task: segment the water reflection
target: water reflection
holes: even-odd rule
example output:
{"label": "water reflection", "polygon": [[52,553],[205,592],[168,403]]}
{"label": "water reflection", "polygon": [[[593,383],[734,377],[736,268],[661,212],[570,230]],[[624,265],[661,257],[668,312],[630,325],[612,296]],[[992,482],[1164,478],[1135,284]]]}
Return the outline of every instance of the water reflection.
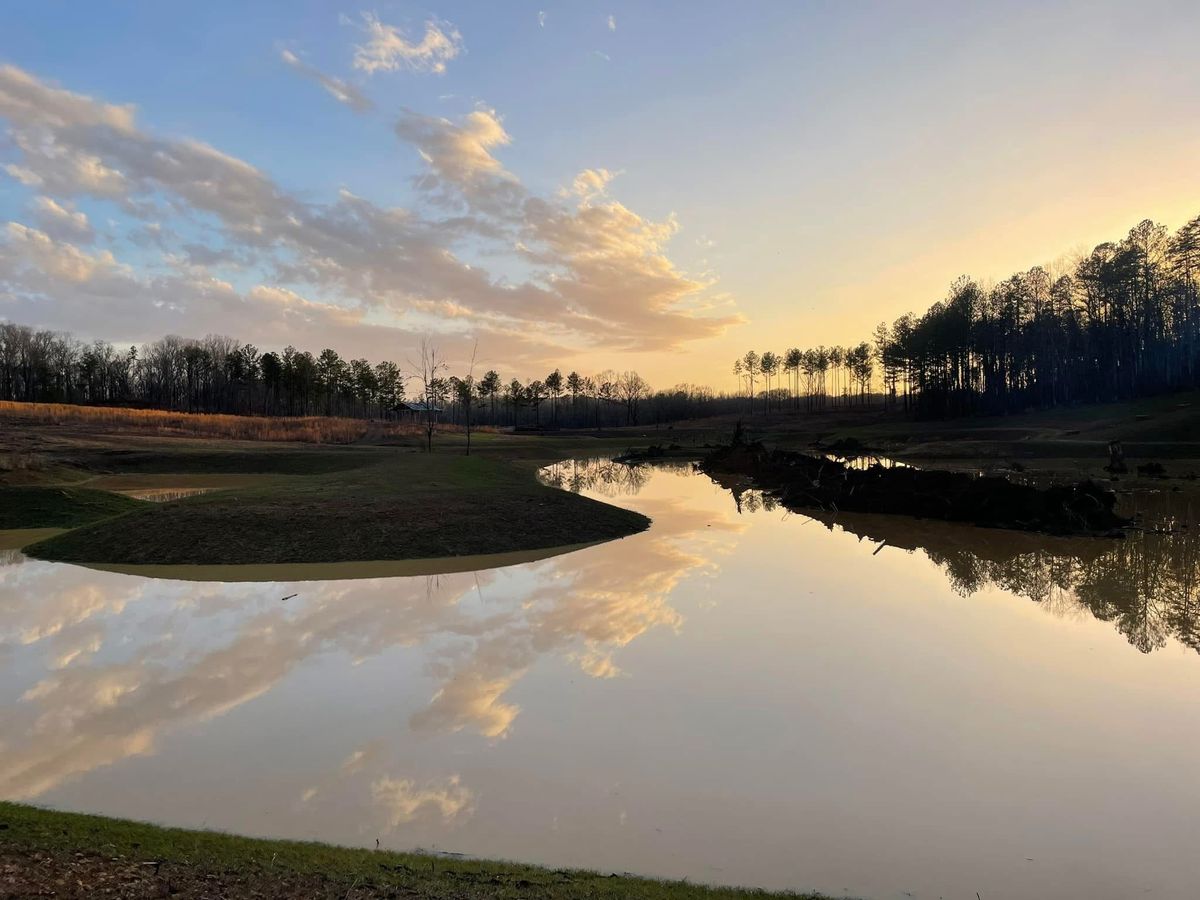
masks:
{"label": "water reflection", "polygon": [[[1166,493],[1123,498],[1122,510],[1144,524],[1146,530],[1131,530],[1125,539],[1063,538],[886,515],[813,513],[810,517],[830,530],[841,530],[877,545],[876,553],[887,547],[922,553],[941,569],[955,592],[966,598],[987,588],[997,588],[1033,601],[1059,616],[1086,614],[1112,624],[1137,650],[1147,653],[1165,646],[1171,638],[1200,653],[1200,530],[1190,498]],[[772,512],[783,509],[771,494],[751,489],[731,490],[737,513]]]}
{"label": "water reflection", "polygon": [[[129,757],[153,754],[164,734],[187,724],[213,719],[270,691],[299,667],[321,656],[340,656],[355,666],[396,648],[421,648],[425,675],[435,686],[427,702],[406,718],[413,733],[471,732],[489,739],[505,738],[521,710],[508,693],[541,657],[560,656],[594,679],[620,675],[615,653],[652,628],[678,629],[683,618],[668,598],[681,579],[714,572],[722,538],[737,526],[707,518],[676,498],[661,495],[641,507],[654,518],[654,532],[541,563],[489,571],[438,576],[278,584],[202,584],[135,577],[25,559],[13,551],[0,571],[0,666],[19,658],[25,685],[0,697],[0,797],[35,799],[69,779]],[[393,811],[432,805],[444,814],[470,807],[468,792],[455,781],[419,787],[408,779],[388,777],[371,788]],[[636,492],[633,479],[619,480],[599,463],[570,467],[574,481]],[[556,466],[545,475],[552,480],[564,469]]]}
{"label": "water reflection", "polygon": [[686,460],[664,460],[650,464],[632,464],[618,463],[608,459],[572,459],[547,466],[540,470],[539,477],[544,483],[573,492],[587,492],[609,498],[630,497],[638,495],[654,476],[660,478],[665,475],[688,477],[694,473],[694,463]]}
{"label": "water reflection", "polygon": [[[1192,898],[1200,869],[1192,844],[1200,783],[1187,777],[1200,736],[1199,664],[1190,630],[1194,547],[1183,532],[1113,544],[1063,541],[898,519],[839,517],[835,524],[786,513],[753,491],[739,496],[744,516],[727,493],[683,463],[631,468],[592,462],[551,466],[544,478],[650,515],[651,529],[621,541],[513,567],[438,576],[246,584],[158,580],[10,557],[0,571],[0,795],[59,807],[239,832],[371,846],[422,847],[540,863],[870,897],[987,897]],[[1166,647],[1153,654],[1135,653],[1109,622]],[[1146,614],[1136,600],[1150,586]]]}
{"label": "water reflection", "polygon": [[906,462],[889,457],[872,454],[857,455],[848,457],[832,453],[820,453],[820,458],[839,463],[848,468],[861,471],[865,471],[875,466],[887,469],[898,468],[918,468],[915,464]]}

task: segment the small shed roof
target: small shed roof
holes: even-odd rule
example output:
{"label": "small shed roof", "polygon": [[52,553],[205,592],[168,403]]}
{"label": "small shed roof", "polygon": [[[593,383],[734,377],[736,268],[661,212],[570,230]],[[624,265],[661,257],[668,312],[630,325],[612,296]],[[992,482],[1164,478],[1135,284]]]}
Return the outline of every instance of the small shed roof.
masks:
{"label": "small shed roof", "polygon": [[415,412],[425,412],[430,411],[442,413],[442,407],[434,406],[422,401],[402,401],[395,406],[396,410]]}

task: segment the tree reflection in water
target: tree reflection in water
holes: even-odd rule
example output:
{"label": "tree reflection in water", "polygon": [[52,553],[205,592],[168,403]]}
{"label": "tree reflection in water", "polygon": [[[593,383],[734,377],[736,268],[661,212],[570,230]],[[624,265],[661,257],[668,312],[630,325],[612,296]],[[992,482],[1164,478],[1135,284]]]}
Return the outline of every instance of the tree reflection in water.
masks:
{"label": "tree reflection in water", "polygon": [[[953,589],[964,598],[992,586],[1034,601],[1059,615],[1088,614],[1112,624],[1134,647],[1145,653],[1164,647],[1171,637],[1200,653],[1200,533],[1189,498],[1165,494],[1143,494],[1122,502],[1146,527],[1146,531],[1130,531],[1124,540],[1097,538],[1063,538],[892,516],[860,514],[815,514],[811,517],[832,531],[839,529],[876,544],[924,554],[942,569]],[[781,508],[774,497],[757,490],[731,490],[739,513],[771,512]]]}
{"label": "tree reflection in water", "polygon": [[694,463],[686,460],[673,460],[656,462],[652,465],[620,463],[605,459],[577,459],[564,461],[547,466],[540,470],[539,477],[546,484],[574,492],[590,491],[606,497],[634,496],[642,490],[653,475],[669,474],[688,476],[694,473]]}

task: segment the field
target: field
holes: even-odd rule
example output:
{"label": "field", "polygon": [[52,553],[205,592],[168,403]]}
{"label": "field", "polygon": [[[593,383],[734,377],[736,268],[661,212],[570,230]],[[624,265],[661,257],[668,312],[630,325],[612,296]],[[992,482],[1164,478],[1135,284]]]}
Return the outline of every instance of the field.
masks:
{"label": "field", "polygon": [[[252,441],[295,442],[318,444],[350,444],[367,438],[378,439],[410,437],[424,433],[421,423],[382,422],[359,419],[315,416],[297,417],[249,416],[161,411],[162,410],[0,401],[0,419],[22,424],[83,427],[96,432],[134,433]],[[447,426],[442,426],[444,431],[457,431]]]}
{"label": "field", "polygon": [[253,487],[221,490],[167,503],[143,504],[136,511],[88,524],[28,548],[30,555],[63,561],[132,565],[229,565],[377,561],[503,553],[616,538],[642,529],[649,523],[640,515],[541,485],[514,464],[471,456],[405,453],[362,454],[357,467],[315,476],[294,476]]}
{"label": "field", "polygon": [[[438,435],[434,454],[418,452],[422,435],[393,428],[351,445],[196,437],[221,417],[178,415],[184,425],[168,432],[126,427],[116,420],[70,410],[56,421],[0,412],[0,529],[73,529],[27,548],[30,556],[108,566],[259,566],[390,561],[543,551],[621,537],[646,528],[644,516],[539,484],[534,475],[538,465],[567,455],[584,443],[592,453],[612,453],[611,441],[561,440],[483,433],[474,436],[475,454],[465,455],[465,436],[452,430]],[[206,490],[202,494],[165,503],[141,502],[119,492],[146,493],[157,489]]]}
{"label": "field", "polygon": [[354,419],[311,417],[287,418],[184,413],[156,410],[0,401],[0,417],[22,423],[56,426],[69,425],[90,427],[94,429],[247,440],[345,444],[361,439],[368,432],[366,421]]}
{"label": "field", "polygon": [[[736,422],[730,418],[596,432],[530,434],[476,433],[469,458],[462,433],[449,429],[437,434],[434,454],[419,452],[423,436],[413,427],[351,425],[372,430],[350,444],[306,442],[303,421],[50,407],[0,407],[0,529],[73,528],[29,548],[34,556],[108,566],[286,565],[407,560],[540,551],[620,537],[647,527],[640,515],[540,485],[534,477],[536,466],[571,456],[613,456],[632,446],[667,445],[672,455],[701,455],[705,446],[727,440]],[[1138,486],[1137,463],[1161,460],[1176,490],[1195,490],[1200,467],[1200,395],[1186,394],[1143,401],[1007,417],[919,423],[892,413],[850,410],[808,415],[777,413],[744,417],[747,434],[775,446],[802,447],[851,437],[882,454],[946,467],[1107,479],[1108,442],[1123,440],[1132,473],[1116,489]],[[115,492],[203,488],[209,492],[166,503],[142,503]],[[232,439],[222,433],[261,427],[293,429],[287,441]],[[337,420],[316,420],[336,435]]]}
{"label": "field", "polygon": [[669,882],[572,870],[553,870],[507,862],[490,862],[431,855],[350,849],[320,844],[251,839],[210,832],[171,829],[112,819],[55,812],[0,802],[0,896],[121,897],[330,898],[362,900],[369,898],[544,898],[548,900],[639,898],[654,900],[736,900],[740,898],[781,896],[816,899],[816,895],[776,894],[746,890],[708,888],[683,882]]}

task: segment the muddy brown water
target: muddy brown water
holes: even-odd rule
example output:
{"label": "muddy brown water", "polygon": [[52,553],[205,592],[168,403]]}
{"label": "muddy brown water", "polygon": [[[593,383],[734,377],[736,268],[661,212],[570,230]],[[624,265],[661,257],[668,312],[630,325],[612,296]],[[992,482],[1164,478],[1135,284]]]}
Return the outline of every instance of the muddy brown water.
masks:
{"label": "muddy brown water", "polygon": [[[549,864],[867,897],[1192,897],[1200,877],[1194,842],[1200,807],[1194,759],[1200,740],[1200,531],[1193,526],[1122,541],[1066,540],[890,517],[815,518],[786,513],[752,491],[735,498],[683,463],[632,468],[580,460],[549,468],[548,481],[647,513],[654,524],[642,534],[544,559],[437,575],[215,582],[148,577],[0,556],[0,796],[55,807],[242,833],[455,852]],[[1137,500],[1181,527],[1195,517],[1170,497]]]}

